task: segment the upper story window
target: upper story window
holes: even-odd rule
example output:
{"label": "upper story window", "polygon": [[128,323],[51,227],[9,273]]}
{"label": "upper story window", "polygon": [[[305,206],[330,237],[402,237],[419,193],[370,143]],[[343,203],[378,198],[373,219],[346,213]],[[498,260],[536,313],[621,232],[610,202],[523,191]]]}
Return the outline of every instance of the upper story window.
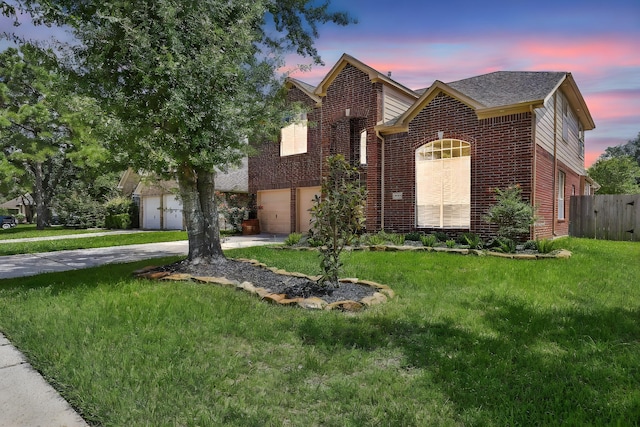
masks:
{"label": "upper story window", "polygon": [[562,137],[564,141],[565,142],[569,142],[569,128],[570,124],[569,113],[569,106],[567,100],[565,99],[562,104]]}
{"label": "upper story window", "polygon": [[579,123],[578,131],[579,149],[579,153],[581,158],[584,158],[585,149],[584,138],[584,129],[582,123]]}
{"label": "upper story window", "polygon": [[308,129],[306,113],[302,113],[297,121],[291,123],[281,129],[280,155],[283,156],[305,153],[307,152],[307,133]]}

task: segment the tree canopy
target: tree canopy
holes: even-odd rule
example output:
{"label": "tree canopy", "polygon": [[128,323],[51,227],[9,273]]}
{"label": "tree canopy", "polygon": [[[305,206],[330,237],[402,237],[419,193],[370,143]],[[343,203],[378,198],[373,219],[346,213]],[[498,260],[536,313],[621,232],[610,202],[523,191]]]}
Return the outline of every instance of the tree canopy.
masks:
{"label": "tree canopy", "polygon": [[38,229],[48,225],[51,202],[63,187],[67,186],[82,169],[90,170],[94,166],[103,162],[109,154],[99,142],[98,132],[101,127],[99,110],[93,99],[76,95],[69,91],[62,77],[49,62],[49,56],[34,46],[24,44],[19,50],[10,48],[0,54],[0,149],[4,154],[0,162],[0,180],[8,187],[32,194],[36,208]]}
{"label": "tree canopy", "polygon": [[606,148],[605,152],[598,159],[588,170],[588,175],[600,185],[599,194],[635,194],[640,193],[640,131],[634,140],[630,140],[625,144]]}
{"label": "tree canopy", "polygon": [[123,0],[79,1],[69,0],[22,0],[19,7],[33,15],[35,21],[69,25],[78,41],[69,64],[84,89],[98,100],[101,106],[120,120],[125,131],[113,148],[127,152],[134,166],[177,178],[189,237],[189,259],[194,262],[222,257],[214,196],[216,168],[225,168],[242,158],[247,152],[246,140],[262,140],[276,134],[287,111],[282,94],[282,53],[291,50],[310,57],[317,63],[322,62],[313,44],[319,25],[331,22],[343,25],[351,20],[345,13],[330,12],[328,1],[316,6],[312,0],[179,0],[129,1]]}

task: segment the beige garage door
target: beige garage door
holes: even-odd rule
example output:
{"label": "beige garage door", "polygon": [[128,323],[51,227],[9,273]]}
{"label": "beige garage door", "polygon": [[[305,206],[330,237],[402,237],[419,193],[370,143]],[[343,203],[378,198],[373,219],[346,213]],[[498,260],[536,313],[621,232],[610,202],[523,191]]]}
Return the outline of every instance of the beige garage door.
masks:
{"label": "beige garage door", "polygon": [[289,234],[291,231],[291,216],[290,199],[291,189],[285,189],[283,190],[273,190],[259,191],[257,194],[257,202],[259,207],[258,215],[261,231],[268,233]]}
{"label": "beige garage door", "polygon": [[297,231],[301,233],[306,233],[309,231],[311,224],[311,207],[313,206],[315,197],[317,195],[319,196],[321,192],[321,187],[317,186],[318,187],[311,187],[299,188],[297,191]]}

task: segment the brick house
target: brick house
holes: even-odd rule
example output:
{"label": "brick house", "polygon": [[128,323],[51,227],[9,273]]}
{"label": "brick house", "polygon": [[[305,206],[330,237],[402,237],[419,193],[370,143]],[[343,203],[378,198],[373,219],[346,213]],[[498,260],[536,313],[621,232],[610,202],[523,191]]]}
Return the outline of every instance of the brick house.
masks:
{"label": "brick house", "polygon": [[571,74],[567,72],[496,72],[448,83],[435,81],[428,89],[413,91],[345,53],[316,87],[291,78],[286,83],[288,100],[303,104],[308,112],[283,128],[279,142],[262,144],[258,155],[249,158],[249,192],[257,195],[262,230],[273,233],[306,232],[309,228],[311,199],[319,192],[326,156],[341,153],[360,171],[361,184],[367,188],[366,231],[445,231],[454,234],[468,230],[487,237],[493,230],[482,218],[494,201],[494,189],[516,184],[521,187],[524,199],[536,206],[539,220],[532,229],[530,238],[568,235],[569,196],[577,194],[590,194],[592,186],[584,167],[584,132],[596,126]]}

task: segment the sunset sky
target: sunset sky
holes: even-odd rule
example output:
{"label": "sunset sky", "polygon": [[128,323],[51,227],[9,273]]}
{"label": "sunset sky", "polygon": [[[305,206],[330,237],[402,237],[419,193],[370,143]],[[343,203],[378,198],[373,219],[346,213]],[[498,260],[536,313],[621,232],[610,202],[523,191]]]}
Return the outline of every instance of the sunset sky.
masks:
{"label": "sunset sky", "polygon": [[[412,89],[428,87],[437,79],[446,83],[497,70],[520,71],[567,71],[572,73],[596,123],[596,129],[586,133],[586,167],[590,166],[606,147],[625,143],[640,133],[640,0],[540,0],[529,2],[493,0],[480,1],[451,0],[439,2],[408,0],[378,2],[369,0],[333,0],[331,10],[346,10],[359,21],[348,27],[323,26],[316,44],[326,66],[313,68],[311,72],[296,73],[295,77],[312,84],[317,84],[345,51],[382,73],[392,71],[392,78]],[[305,64],[300,58],[291,57],[288,62]]]}
{"label": "sunset sky", "polygon": [[[348,53],[381,72],[392,72],[392,78],[412,89],[428,87],[437,79],[445,83],[497,70],[522,71],[567,71],[572,73],[586,101],[597,128],[586,133],[586,167],[590,166],[606,147],[622,144],[636,137],[640,131],[640,0],[538,0],[534,2],[491,0],[451,0],[440,2],[412,0],[375,1],[369,0],[332,0],[330,9],[347,11],[359,23],[344,27],[327,24],[321,27],[316,45],[326,65],[294,76],[311,84],[318,84],[343,53]],[[55,31],[40,27],[36,29],[25,24],[19,30],[41,39]],[[308,64],[310,60],[293,56],[287,58],[287,65]],[[0,32],[13,30],[10,19],[0,17]],[[0,40],[0,50],[8,45]]]}

